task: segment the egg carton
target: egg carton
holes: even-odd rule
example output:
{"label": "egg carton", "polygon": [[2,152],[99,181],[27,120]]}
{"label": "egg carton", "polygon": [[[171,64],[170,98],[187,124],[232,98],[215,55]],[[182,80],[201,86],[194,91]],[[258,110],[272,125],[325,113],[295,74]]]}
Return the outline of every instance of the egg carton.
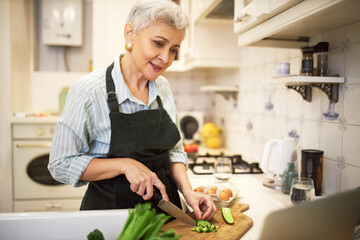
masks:
{"label": "egg carton", "polygon": [[[224,184],[219,185],[213,184],[215,185],[208,185],[204,187],[204,189],[203,193],[207,194],[211,196],[217,208],[226,207],[230,206],[236,198],[239,192],[239,190],[232,186],[228,185],[222,185]],[[231,197],[227,200],[223,200],[221,199],[220,194],[224,189],[230,189],[233,195],[232,197]],[[214,193],[210,193],[208,192],[215,187],[216,187],[216,191]]]}

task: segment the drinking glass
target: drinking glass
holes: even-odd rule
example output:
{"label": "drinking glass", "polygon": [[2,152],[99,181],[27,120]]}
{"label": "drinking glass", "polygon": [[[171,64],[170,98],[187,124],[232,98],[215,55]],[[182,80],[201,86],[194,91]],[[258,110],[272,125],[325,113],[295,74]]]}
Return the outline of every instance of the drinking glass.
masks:
{"label": "drinking glass", "polygon": [[217,158],[214,164],[214,176],[221,182],[227,182],[230,178],[232,174],[232,163],[230,159],[228,158]]}
{"label": "drinking glass", "polygon": [[291,192],[290,191],[291,201],[292,201],[294,205],[300,203],[310,202],[313,197],[315,196],[314,183],[312,179],[311,178],[303,177],[296,177],[292,179]]}

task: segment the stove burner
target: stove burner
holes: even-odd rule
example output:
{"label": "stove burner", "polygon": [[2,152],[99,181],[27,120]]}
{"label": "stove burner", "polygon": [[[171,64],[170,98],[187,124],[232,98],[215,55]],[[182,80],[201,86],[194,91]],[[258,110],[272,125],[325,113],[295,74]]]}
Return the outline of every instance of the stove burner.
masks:
{"label": "stove burner", "polygon": [[213,174],[214,164],[217,158],[221,157],[224,158],[230,158],[232,162],[233,174],[259,174],[263,173],[260,168],[258,163],[252,163],[250,164],[243,160],[242,159],[241,155],[225,156],[223,154],[217,155],[205,154],[207,155],[199,155],[193,154],[190,156],[189,154],[189,161],[188,166],[194,174],[203,175]]}

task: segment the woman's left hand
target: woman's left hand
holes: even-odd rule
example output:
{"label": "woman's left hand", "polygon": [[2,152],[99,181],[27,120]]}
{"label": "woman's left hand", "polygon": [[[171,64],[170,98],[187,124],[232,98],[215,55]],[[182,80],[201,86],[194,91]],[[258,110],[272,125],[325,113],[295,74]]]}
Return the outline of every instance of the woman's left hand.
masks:
{"label": "woman's left hand", "polygon": [[216,214],[217,210],[215,205],[211,197],[212,196],[207,195],[203,193],[195,192],[191,190],[185,193],[184,192],[184,196],[186,201],[194,211],[195,215],[197,219],[205,220],[209,220],[210,219]]}

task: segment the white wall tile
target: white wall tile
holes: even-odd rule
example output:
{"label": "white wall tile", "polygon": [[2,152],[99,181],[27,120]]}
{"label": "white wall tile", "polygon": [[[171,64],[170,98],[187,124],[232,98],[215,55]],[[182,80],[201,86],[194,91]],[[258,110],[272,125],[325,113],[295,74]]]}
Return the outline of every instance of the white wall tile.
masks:
{"label": "white wall tile", "polygon": [[360,100],[360,84],[356,84],[352,85],[348,84],[350,85],[347,85],[347,89],[344,94],[344,113],[343,115],[346,120],[347,125],[348,124],[353,124],[360,125],[360,105],[359,107]]}
{"label": "white wall tile", "polygon": [[267,141],[270,139],[275,137],[275,122],[274,115],[265,115],[263,119],[263,138],[266,142]]}
{"label": "white wall tile", "polygon": [[282,117],[277,117],[275,120],[275,137],[279,137],[283,136],[284,137],[288,136],[287,127],[288,124],[287,123],[286,118]]}
{"label": "white wall tile", "polygon": [[360,22],[358,22],[347,26],[347,32],[346,30],[347,37],[350,41],[350,43],[360,42]]}
{"label": "white wall tile", "polygon": [[345,72],[346,78],[348,83],[360,83],[360,43],[355,43],[357,44],[351,44],[349,49],[346,53],[346,59]]}
{"label": "white wall tile", "polygon": [[290,59],[290,74],[295,75],[300,75],[301,69],[301,56],[296,56],[291,58]]}
{"label": "white wall tile", "polygon": [[344,90],[343,88],[339,88],[339,94],[338,98],[339,98],[337,103],[330,103],[330,101],[328,97],[325,93],[321,92],[321,117],[327,122],[339,122],[343,116],[343,110],[344,94]]}
{"label": "white wall tile", "polygon": [[342,43],[345,39],[346,35],[346,27],[342,27],[326,33],[324,33],[324,41],[330,42],[329,43],[329,47],[331,48],[340,47]]}
{"label": "white wall tile", "polygon": [[278,116],[285,117],[287,114],[288,97],[287,90],[285,86],[278,86],[280,87],[276,88],[274,97],[273,102],[274,107],[273,109],[276,116]]}
{"label": "white wall tile", "polygon": [[[284,136],[291,137],[295,137],[297,141],[301,141],[302,136],[302,123],[300,119],[288,119],[287,124],[287,128],[286,135]],[[292,136],[292,135],[296,135],[297,136]]]}
{"label": "white wall tile", "polygon": [[341,156],[341,146],[342,132],[339,128],[338,124],[323,122],[323,126],[320,129],[320,149],[324,151],[324,155],[325,157],[330,159],[335,160],[340,156]]}
{"label": "white wall tile", "polygon": [[320,134],[319,123],[318,121],[311,121],[305,120],[303,125],[302,126],[302,132],[300,140],[301,140],[301,145],[303,149],[319,149]]}
{"label": "white wall tile", "polygon": [[319,42],[321,42],[325,41],[324,38],[324,34],[320,34],[315,36],[314,36],[310,38],[309,44],[310,46],[315,45]]}
{"label": "white wall tile", "polygon": [[287,102],[288,100],[287,109],[287,113],[290,118],[300,118],[302,114],[302,105],[304,100],[303,99],[301,95],[296,91],[292,89],[288,89],[287,92]]}
{"label": "white wall tile", "polygon": [[359,140],[360,142],[360,126],[354,126],[348,125],[347,124],[346,129],[343,133],[343,154],[342,154],[345,159],[345,163],[360,167],[360,145]]}
{"label": "white wall tile", "polygon": [[341,191],[344,191],[360,187],[360,168],[358,167],[354,167],[349,165],[345,165],[345,167],[342,171],[341,178]]}
{"label": "white wall tile", "polygon": [[317,88],[312,88],[312,98],[311,102],[303,101],[302,104],[302,116],[305,118],[303,119],[312,120],[318,120],[321,116],[321,99],[323,92]]}
{"label": "white wall tile", "polygon": [[324,194],[331,195],[337,193],[340,191],[340,186],[341,172],[340,168],[338,168],[337,163],[337,162],[332,160],[326,159],[324,159],[323,164],[323,177],[322,190]]}
{"label": "white wall tile", "polygon": [[264,131],[263,126],[264,128],[263,123],[263,117],[260,115],[255,115],[253,118],[253,135],[257,138],[263,138],[263,133]]}
{"label": "white wall tile", "polygon": [[340,46],[335,48],[331,48],[329,49],[328,58],[328,74],[329,76],[337,74],[342,77],[344,76],[345,72],[345,53]]}

